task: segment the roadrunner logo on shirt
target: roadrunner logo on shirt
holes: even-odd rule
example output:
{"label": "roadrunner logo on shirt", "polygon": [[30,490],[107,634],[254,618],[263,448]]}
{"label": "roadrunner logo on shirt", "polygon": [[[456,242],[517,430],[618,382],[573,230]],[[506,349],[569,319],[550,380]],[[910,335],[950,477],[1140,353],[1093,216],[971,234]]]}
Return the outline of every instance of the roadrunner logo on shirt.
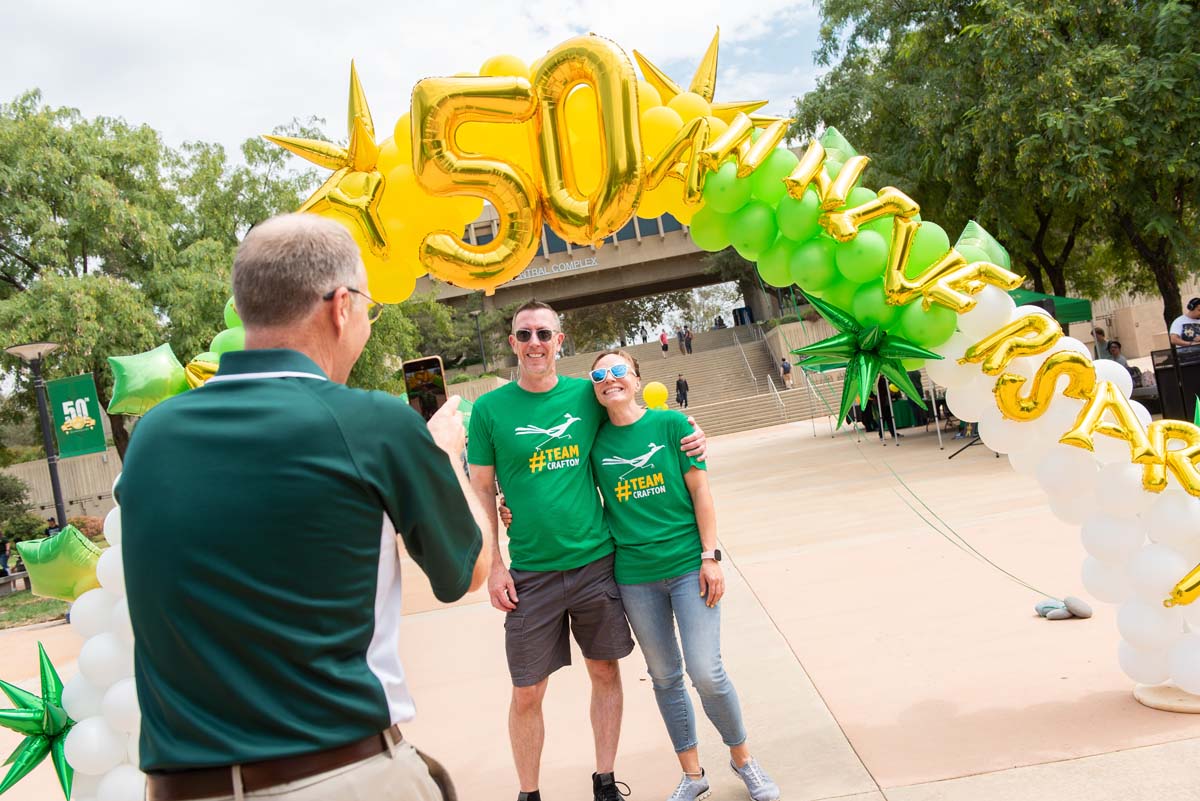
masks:
{"label": "roadrunner logo on shirt", "polygon": [[628,478],[629,474],[636,471],[655,467],[654,463],[650,461],[656,453],[666,447],[652,442],[648,444],[649,450],[640,456],[628,459],[617,456],[604,457],[601,465],[610,466],[624,465],[630,468],[618,477],[618,483],[614,489],[617,501],[623,503],[632,498],[638,499],[666,493],[666,489],[663,474],[659,472]]}
{"label": "roadrunner logo on shirt", "polygon": [[530,473],[537,473],[547,469],[551,470],[577,466],[580,462],[579,455],[579,446],[575,444],[545,448],[548,443],[558,440],[569,440],[573,437],[566,432],[575,423],[582,419],[566,412],[563,422],[549,428],[543,428],[531,425],[519,426],[513,432],[518,436],[536,436],[542,439],[534,447],[534,452],[529,459]]}

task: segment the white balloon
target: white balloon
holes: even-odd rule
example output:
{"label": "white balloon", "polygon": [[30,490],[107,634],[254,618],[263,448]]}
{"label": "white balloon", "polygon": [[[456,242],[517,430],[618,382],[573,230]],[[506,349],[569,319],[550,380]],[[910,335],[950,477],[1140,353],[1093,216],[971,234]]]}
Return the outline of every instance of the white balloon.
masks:
{"label": "white balloon", "polygon": [[70,624],[77,634],[84,640],[109,630],[111,623],[111,612],[117,599],[113,594],[102,588],[98,588],[87,591],[77,598],[70,608]]}
{"label": "white balloon", "polygon": [[120,641],[128,645],[133,646],[134,638],[128,610],[127,597],[123,596],[114,603],[110,616],[110,629]]}
{"label": "white balloon", "polygon": [[86,679],[99,690],[106,690],[118,681],[133,674],[133,658],[131,646],[123,643],[112,633],[106,632],[89,639],[83,645],[78,658],[79,669]]}
{"label": "white balloon", "polygon": [[1183,638],[1171,648],[1168,660],[1171,679],[1180,689],[1193,694],[1200,695],[1200,635],[1192,633]]}
{"label": "white balloon", "polygon": [[1156,498],[1142,488],[1142,470],[1140,466],[1126,462],[1109,463],[1102,467],[1096,477],[1097,502],[1099,511],[1114,517],[1133,519],[1149,508]]}
{"label": "white balloon", "polygon": [[100,776],[108,772],[124,761],[126,750],[123,736],[112,730],[102,717],[92,717],[76,723],[69,732],[64,744],[65,755],[69,764],[78,772],[89,775]]}
{"label": "white balloon", "polygon": [[96,801],[143,801],[146,790],[146,776],[130,765],[118,765],[102,778],[97,789]]}
{"label": "white balloon", "polygon": [[1044,442],[1040,442],[1032,437],[1027,437],[1023,443],[1008,453],[1008,457],[1011,467],[1019,474],[1032,477],[1036,476],[1037,467],[1045,457],[1049,449]]}
{"label": "white balloon", "polygon": [[72,801],[77,798],[94,798],[101,777],[84,774],[76,772],[72,782]]}
{"label": "white balloon", "polygon": [[976,377],[966,383],[947,388],[946,403],[952,414],[961,421],[974,422],[979,420],[988,406],[996,404],[992,391],[996,378],[977,372]]}
{"label": "white balloon", "polygon": [[1113,384],[1125,398],[1130,398],[1133,390],[1132,378],[1128,370],[1115,361],[1106,359],[1093,361],[1097,383],[1107,381]]}
{"label": "white balloon", "polygon": [[1089,594],[1097,600],[1113,604],[1121,604],[1131,597],[1133,591],[1124,570],[1124,566],[1114,566],[1090,556],[1083,561],[1081,573],[1083,585]]}
{"label": "white balloon", "polygon": [[1144,426],[1148,426],[1152,423],[1153,419],[1152,415],[1144,405],[1137,401],[1130,400],[1129,404],[1137,418]]}
{"label": "white balloon", "polygon": [[63,708],[73,720],[80,721],[100,714],[103,692],[90,683],[82,674],[77,674],[65,683],[62,696]]}
{"label": "white balloon", "polygon": [[96,566],[96,575],[102,587],[118,597],[125,595],[124,576],[121,546],[114,545],[102,552]]}
{"label": "white balloon", "polygon": [[1094,496],[1095,480],[1098,468],[1090,453],[1078,448],[1066,446],[1051,449],[1038,467],[1036,474],[1039,483],[1051,499],[1061,496]]}
{"label": "white balloon", "polygon": [[1127,572],[1136,597],[1151,604],[1160,603],[1170,596],[1172,587],[1195,565],[1188,562],[1179,554],[1171,548],[1158,544],[1151,544],[1142,548],[1129,562]]}
{"label": "white balloon", "polygon": [[1144,526],[1151,540],[1171,547],[1187,555],[1194,550],[1200,537],[1200,499],[1195,498],[1178,489],[1171,488],[1160,493],[1143,515]]}
{"label": "white balloon", "polygon": [[1092,359],[1092,351],[1083,343],[1077,339],[1067,336],[1063,336],[1053,344],[1046,354],[1047,356],[1059,352],[1072,351],[1088,357]]}
{"label": "white balloon", "polygon": [[1182,607],[1184,619],[1190,629],[1194,632],[1200,632],[1200,602],[1194,602]]}
{"label": "white balloon", "polygon": [[1033,432],[1032,424],[1007,419],[994,403],[985,407],[983,414],[979,421],[979,435],[988,448],[998,453],[1009,453],[1022,447]]}
{"label": "white balloon", "polygon": [[1170,650],[1164,649],[1149,651],[1136,648],[1127,642],[1121,641],[1118,650],[1118,659],[1120,667],[1129,678],[1136,682],[1151,685],[1162,683],[1170,678],[1169,657]]}
{"label": "white balloon", "polygon": [[130,763],[136,767],[140,767],[140,729],[135,731],[128,737],[127,752],[127,756]]}
{"label": "white balloon", "polygon": [[1140,549],[1145,541],[1145,533],[1135,521],[1112,518],[1105,515],[1094,513],[1083,522],[1081,533],[1082,543],[1087,553],[1103,562],[1119,567],[1125,565]]}
{"label": "white balloon", "polygon": [[118,681],[105,693],[101,706],[103,717],[113,730],[125,734],[129,734],[140,727],[140,708],[138,702],[135,680],[131,677]]}
{"label": "white balloon", "polygon": [[1074,427],[1077,418],[1083,410],[1084,402],[1080,400],[1065,397],[1061,395],[1056,395],[1042,415],[1032,422],[1033,429],[1032,436],[1041,441],[1054,444],[1058,444],[1062,436]]}
{"label": "white balloon", "polygon": [[1081,525],[1095,509],[1095,497],[1094,492],[1077,494],[1062,494],[1054,495],[1049,498],[1049,506],[1052,513],[1060,520],[1071,525]]}
{"label": "white balloon", "polygon": [[1164,608],[1160,601],[1156,603],[1135,598],[1121,605],[1117,616],[1118,628],[1122,637],[1132,645],[1140,649],[1153,651],[1170,647],[1183,633],[1183,620],[1178,608]]}
{"label": "white balloon", "polygon": [[1016,308],[1012,299],[1005,291],[993,286],[986,286],[976,297],[976,304],[974,308],[958,317],[957,324],[960,331],[977,341],[989,335],[1003,326],[1012,319]]}
{"label": "white balloon", "polygon": [[968,383],[979,374],[978,366],[973,364],[961,365],[958,361],[964,354],[966,349],[977,340],[960,332],[956,332],[942,345],[931,350],[944,357],[940,360],[932,359],[926,361],[925,367],[930,379],[940,386],[950,388]]}
{"label": "white balloon", "polygon": [[106,516],[103,525],[103,533],[108,542],[112,546],[120,546],[122,538],[121,515],[119,506],[113,508]]}

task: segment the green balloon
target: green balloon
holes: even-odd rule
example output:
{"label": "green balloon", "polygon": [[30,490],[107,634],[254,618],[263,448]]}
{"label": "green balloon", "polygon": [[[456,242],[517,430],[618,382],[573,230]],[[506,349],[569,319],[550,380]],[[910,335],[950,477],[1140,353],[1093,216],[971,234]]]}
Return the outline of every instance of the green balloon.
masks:
{"label": "green balloon", "polygon": [[887,329],[892,326],[901,308],[887,304],[882,279],[878,279],[859,286],[852,299],[850,311],[862,326],[876,325],[883,329]]}
{"label": "green balloon", "polygon": [[834,281],[823,290],[821,297],[829,303],[848,313],[852,313],[853,301],[860,286],[842,279]]}
{"label": "green balloon", "polygon": [[815,236],[820,230],[819,218],[821,213],[819,196],[812,188],[806,190],[800,200],[785,194],[778,202],[776,208],[776,218],[778,227],[781,233],[794,241],[802,242]]}
{"label": "green balloon", "polygon": [[73,526],[67,525],[58,533],[47,538],[16,543],[16,547],[28,571],[32,594],[70,602],[86,592],[100,586],[96,573],[96,565],[102,551]]}
{"label": "green balloon", "polygon": [[851,190],[847,198],[847,203],[841,208],[854,208],[874,201],[877,197],[877,193],[873,190],[863,187],[857,186]]}
{"label": "green balloon", "polygon": [[870,231],[881,235],[884,239],[885,243],[889,250],[891,245],[893,232],[894,216],[890,215],[860,225],[859,231]]}
{"label": "green balloon", "polygon": [[704,206],[694,215],[690,224],[690,234],[694,243],[701,249],[710,252],[716,252],[724,249],[730,246],[729,229],[730,219],[728,215],[722,214],[708,206]]}
{"label": "green balloon", "polygon": [[238,327],[226,329],[218,333],[213,339],[209,351],[219,355],[233,351],[239,351],[245,349],[245,332],[243,327]]}
{"label": "green balloon", "polygon": [[107,409],[109,414],[132,415],[144,415],[150,408],[169,397],[186,391],[189,387],[183,365],[178,361],[169,344],[165,344],[146,352],[129,356],[107,357],[115,379],[112,396]]}
{"label": "green balloon", "polygon": [[773,206],[787,193],[787,188],[782,181],[795,169],[799,162],[799,157],[786,148],[780,147],[771,153],[750,176],[751,187],[753,196]]}
{"label": "green balloon", "polygon": [[832,160],[828,156],[827,159],[824,163],[824,168],[827,175],[831,179],[836,178],[844,163],[843,161]]}
{"label": "green balloon", "polygon": [[742,208],[751,199],[751,187],[750,178],[737,178],[737,166],[731,162],[726,162],[718,171],[708,174],[702,195],[706,205],[718,213],[731,214]]}
{"label": "green balloon", "polygon": [[234,303],[234,298],[230,297],[225,305],[223,314],[226,327],[231,328],[241,326],[242,322],[236,310]]}
{"label": "green balloon", "polygon": [[864,283],[882,275],[887,263],[888,253],[888,244],[884,237],[874,231],[860,230],[853,240],[844,243],[839,242],[836,247],[836,263],[838,271],[847,279],[856,283]]}
{"label": "green balloon", "polygon": [[762,253],[758,260],[757,267],[759,274],[764,282],[774,287],[788,287],[793,283],[790,268],[791,262],[798,245],[787,238],[780,236],[775,243]]}
{"label": "green balloon", "polygon": [[777,235],[774,209],[762,201],[754,200],[746,204],[733,217],[729,227],[731,242],[740,255],[747,260],[756,261],[763,252],[772,245]]}
{"label": "green balloon", "polygon": [[907,277],[914,277],[941,258],[950,250],[950,244],[948,236],[942,228],[934,223],[928,222],[922,222],[913,238],[906,271]]}
{"label": "green balloon", "polygon": [[834,283],[838,276],[834,261],[835,243],[833,239],[827,236],[817,236],[797,246],[791,258],[789,269],[792,282],[807,292],[821,292]]}
{"label": "green balloon", "polygon": [[983,249],[973,245],[959,245],[955,247],[956,251],[966,259],[968,263],[983,261],[984,262],[994,263],[990,255]]}
{"label": "green balloon", "polygon": [[935,304],[925,311],[920,300],[916,300],[901,308],[898,326],[898,333],[915,344],[930,349],[935,348],[946,342],[956,332],[957,314],[950,309]]}
{"label": "green balloon", "polygon": [[925,364],[926,360],[917,358],[908,358],[900,360],[906,371],[912,371],[921,369]]}

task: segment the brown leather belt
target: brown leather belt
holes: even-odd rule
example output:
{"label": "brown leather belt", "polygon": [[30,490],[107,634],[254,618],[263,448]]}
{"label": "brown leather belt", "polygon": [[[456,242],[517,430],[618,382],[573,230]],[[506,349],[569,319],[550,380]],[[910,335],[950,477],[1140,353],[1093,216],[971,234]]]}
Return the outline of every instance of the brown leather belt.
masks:
{"label": "brown leather belt", "polygon": [[[349,744],[318,752],[241,765],[243,792],[249,793],[297,781],[359,762],[390,750],[389,735],[396,744],[402,743],[402,736],[397,725],[388,730]],[[232,766],[148,774],[147,801],[184,801],[234,795]]]}

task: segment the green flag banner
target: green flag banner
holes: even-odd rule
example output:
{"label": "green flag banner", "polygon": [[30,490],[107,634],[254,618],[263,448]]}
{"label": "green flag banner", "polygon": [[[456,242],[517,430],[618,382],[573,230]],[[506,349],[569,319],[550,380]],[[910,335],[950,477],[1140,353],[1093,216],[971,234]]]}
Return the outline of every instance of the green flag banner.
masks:
{"label": "green flag banner", "polygon": [[46,386],[53,417],[60,458],[67,458],[106,450],[106,440],[100,416],[101,410],[93,377],[89,372],[79,375],[47,382]]}

